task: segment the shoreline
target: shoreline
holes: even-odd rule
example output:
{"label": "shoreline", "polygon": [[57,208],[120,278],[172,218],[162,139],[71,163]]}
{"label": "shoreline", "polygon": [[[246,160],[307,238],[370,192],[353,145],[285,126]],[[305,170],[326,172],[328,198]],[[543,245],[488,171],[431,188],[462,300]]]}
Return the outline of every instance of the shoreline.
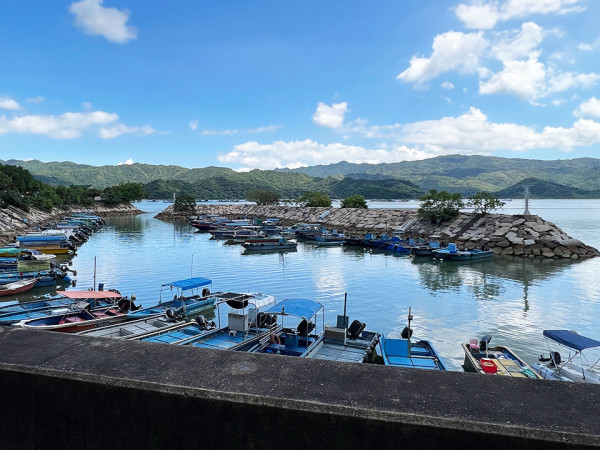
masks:
{"label": "shoreline", "polygon": [[454,220],[435,225],[417,218],[417,211],[413,209],[364,209],[317,207],[263,206],[248,204],[210,205],[197,205],[193,214],[174,213],[172,204],[155,216],[163,220],[186,219],[191,215],[216,214],[227,217],[239,217],[278,218],[282,225],[289,226],[301,222],[318,224],[351,235],[380,234],[391,234],[396,230],[402,229],[404,237],[422,238],[427,239],[431,236],[439,236],[440,244],[454,242],[462,246],[474,247],[484,244],[497,254],[518,256],[532,258],[549,258],[576,259],[600,256],[600,251],[570,236],[553,223],[545,220],[538,215],[521,215],[460,213]]}

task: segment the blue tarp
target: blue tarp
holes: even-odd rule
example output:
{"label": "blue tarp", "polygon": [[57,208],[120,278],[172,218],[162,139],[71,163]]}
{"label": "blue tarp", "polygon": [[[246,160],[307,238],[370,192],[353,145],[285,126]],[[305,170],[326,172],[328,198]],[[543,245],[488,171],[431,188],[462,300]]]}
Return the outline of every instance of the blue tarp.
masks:
{"label": "blue tarp", "polygon": [[321,304],[315,301],[304,299],[286,299],[270,308],[264,313],[282,313],[282,308],[285,314],[293,315],[298,317],[311,318],[324,307]]}
{"label": "blue tarp", "polygon": [[168,286],[180,288],[182,290],[187,290],[209,285],[211,285],[212,281],[208,279],[200,277],[195,277],[197,278],[192,278],[176,281],[169,283],[164,284],[161,286]]}
{"label": "blue tarp", "polygon": [[578,334],[572,331],[566,330],[544,330],[543,335],[552,340],[573,349],[580,351],[587,348],[600,347],[600,341],[595,340]]}

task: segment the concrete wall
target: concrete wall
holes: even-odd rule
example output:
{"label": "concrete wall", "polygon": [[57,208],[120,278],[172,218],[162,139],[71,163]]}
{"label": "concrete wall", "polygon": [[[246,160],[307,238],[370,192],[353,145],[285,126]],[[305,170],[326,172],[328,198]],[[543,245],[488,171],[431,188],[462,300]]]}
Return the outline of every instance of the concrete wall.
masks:
{"label": "concrete wall", "polygon": [[20,449],[45,448],[107,449],[202,448],[260,449],[265,448],[378,448],[576,448],[600,445],[598,386],[523,379],[518,380],[459,373],[441,373],[275,356],[248,354],[95,338],[6,327],[0,329],[0,392],[2,415],[0,422],[0,448]]}

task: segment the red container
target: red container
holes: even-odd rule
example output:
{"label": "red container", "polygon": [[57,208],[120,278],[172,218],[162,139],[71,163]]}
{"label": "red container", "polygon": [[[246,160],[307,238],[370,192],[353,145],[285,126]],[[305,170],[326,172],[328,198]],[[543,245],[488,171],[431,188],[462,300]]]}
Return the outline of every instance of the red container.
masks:
{"label": "red container", "polygon": [[485,373],[495,374],[496,373],[498,368],[492,359],[485,358],[481,358],[479,362],[482,369]]}

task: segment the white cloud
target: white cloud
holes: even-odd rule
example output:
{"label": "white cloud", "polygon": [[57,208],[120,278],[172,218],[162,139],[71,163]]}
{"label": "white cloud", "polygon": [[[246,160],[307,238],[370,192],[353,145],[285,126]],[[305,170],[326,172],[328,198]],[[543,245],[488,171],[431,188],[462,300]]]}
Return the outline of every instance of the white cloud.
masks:
{"label": "white cloud", "polygon": [[538,53],[534,51],[542,41],[544,32],[541,27],[531,21],[523,24],[518,32],[514,31],[503,33],[500,42],[492,47],[491,52],[499,61],[509,61],[520,58],[529,58]]}
{"label": "white cloud", "polygon": [[198,120],[194,120],[189,122],[189,126],[191,130],[197,130],[198,124]]}
{"label": "white cloud", "polygon": [[93,106],[91,102],[82,102],[82,104],[83,108],[87,111],[91,111],[93,108]]}
{"label": "white cloud", "polygon": [[466,28],[483,29],[492,29],[498,22],[505,21],[515,18],[521,18],[536,14],[556,14],[560,15],[575,12],[579,12],[585,10],[584,0],[507,0],[502,2],[495,0],[490,1],[478,0],[472,0],[467,3],[463,3],[459,4],[455,11],[456,15],[464,24]]}
{"label": "white cloud", "polygon": [[267,126],[259,127],[252,129],[248,129],[247,132],[252,133],[253,133],[273,132],[282,127],[279,125],[269,125]]}
{"label": "white cloud", "polygon": [[93,35],[100,35],[112,42],[119,43],[124,43],[137,38],[137,28],[126,24],[131,13],[127,10],[119,10],[115,8],[109,8],[103,7],[103,0],[82,0],[80,1],[71,3],[69,10],[75,17],[74,21],[75,25],[83,30],[86,34]]}
{"label": "white cloud", "polygon": [[578,117],[589,117],[600,118],[600,100],[594,97],[592,97],[585,102],[581,103],[574,112],[574,115]]}
{"label": "white cloud", "polygon": [[295,168],[318,164],[328,164],[338,162],[343,160],[355,163],[367,163],[376,164],[384,162],[393,162],[422,159],[433,156],[422,151],[402,146],[398,146],[391,149],[368,149],[358,146],[351,146],[338,143],[325,145],[308,139],[307,140],[286,142],[282,141],[277,141],[270,144],[262,144],[252,141],[235,146],[233,151],[218,157],[219,161],[228,164],[240,164],[247,168],[271,169],[280,167]]}
{"label": "white cloud", "polygon": [[99,136],[104,139],[110,139],[115,138],[124,134],[139,134],[144,136],[156,133],[156,130],[149,126],[148,125],[140,127],[129,127],[125,125],[121,124],[116,125],[111,127],[104,127],[99,130]]}
{"label": "white cloud", "polygon": [[434,51],[429,58],[413,56],[410,62],[410,67],[396,77],[405,82],[412,82],[421,83],[449,70],[458,70],[463,73],[470,73],[481,72],[480,59],[489,44],[487,40],[483,37],[481,32],[477,33],[466,33],[451,31],[435,36],[432,47]]}
{"label": "white cloud", "polygon": [[212,130],[204,129],[201,134],[205,136],[224,135],[234,135],[236,134],[240,131],[236,129],[218,130]]}
{"label": "white cloud", "polygon": [[27,98],[26,101],[28,102],[37,104],[42,102],[46,99],[42,96],[35,96],[37,97]]}
{"label": "white cloud", "polygon": [[346,102],[334,103],[330,106],[320,102],[318,105],[316,110],[312,117],[314,123],[323,127],[338,128],[342,126],[344,121],[345,113],[349,111]]}
{"label": "white cloud", "polygon": [[441,88],[446,90],[450,90],[454,89],[454,85],[450,82],[446,81],[441,84]]}
{"label": "white cloud", "polygon": [[541,92],[545,86],[545,79],[546,75],[545,66],[534,57],[526,61],[513,60],[511,61],[505,61],[503,70],[493,75],[488,81],[480,82],[479,89],[479,94],[499,94],[503,93],[515,95],[520,98],[527,100],[533,100],[539,97]]}
{"label": "white cloud", "polygon": [[561,73],[551,78],[548,83],[547,91],[548,93],[561,92],[573,88],[577,88],[586,89],[592,87],[600,81],[600,74],[595,73],[581,74],[576,74],[569,72],[565,73]]}
{"label": "white cloud", "polygon": [[131,158],[130,158],[124,162],[119,162],[118,165],[133,165],[134,163],[133,159]]}
{"label": "white cloud", "polygon": [[0,97],[0,109],[13,110],[17,110],[21,108],[20,104],[19,103],[12,99],[7,97]]}
{"label": "white cloud", "polygon": [[104,125],[115,122],[118,118],[117,114],[100,111],[82,112],[74,113],[68,112],[59,116],[47,115],[31,115],[19,116],[8,118],[4,116],[0,116],[0,134],[11,133],[38,134],[46,135],[53,138],[70,139],[79,137],[83,130],[95,125]]}

